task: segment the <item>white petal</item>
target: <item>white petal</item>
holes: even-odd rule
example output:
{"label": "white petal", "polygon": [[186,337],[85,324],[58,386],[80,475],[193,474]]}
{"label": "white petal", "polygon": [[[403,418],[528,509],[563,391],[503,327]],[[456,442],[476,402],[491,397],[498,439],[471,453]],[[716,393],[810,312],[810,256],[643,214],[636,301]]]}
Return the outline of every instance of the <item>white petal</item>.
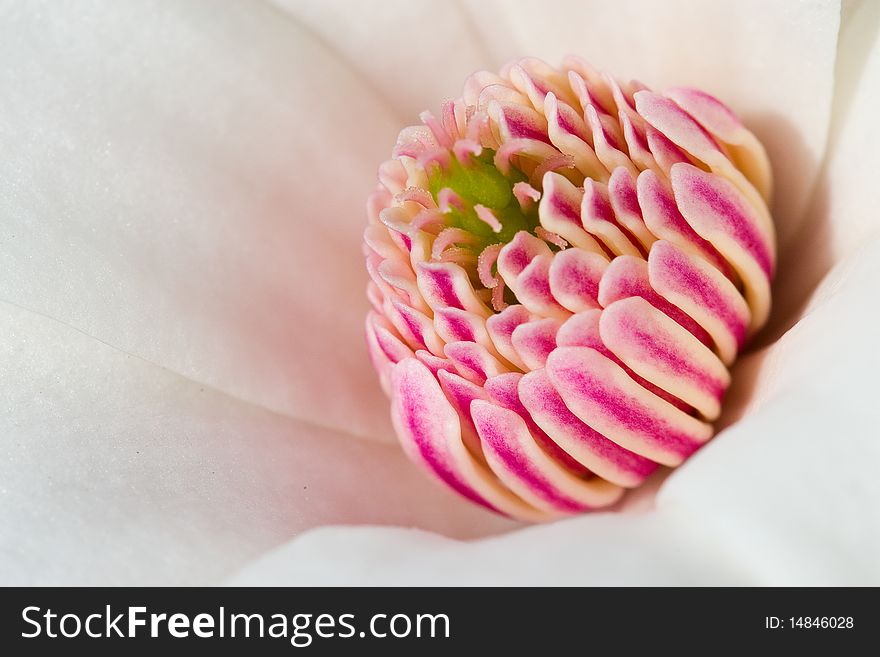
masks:
{"label": "white petal", "polygon": [[473,25],[470,15],[458,3],[439,0],[383,0],[379,2],[364,2],[357,0],[273,0],[275,4],[287,11],[334,48],[369,85],[380,93],[403,126],[418,122],[418,114],[426,108],[436,112],[444,99],[459,97],[466,76],[479,69],[495,69],[502,63],[490,56],[483,43],[480,31]]}
{"label": "white petal", "polygon": [[774,301],[777,308],[767,338],[775,337],[797,320],[810,293],[832,265],[861,247],[869,238],[880,234],[880,190],[876,173],[880,168],[880,132],[877,128],[877,109],[880,105],[880,4],[873,2],[848,4],[851,11],[845,13],[836,68],[836,89],[833,118],[827,152],[809,210],[798,233],[781,256]]}
{"label": "white petal", "polygon": [[820,287],[806,316],[765,353],[751,356],[762,361],[754,387],[751,413],[718,437],[666,482],[657,502],[661,508],[675,508],[724,543],[764,583],[776,585],[860,585],[880,582],[880,525],[876,511],[880,498],[880,482],[875,469],[880,456],[880,410],[876,397],[880,354],[876,347],[880,308],[875,282],[880,278],[880,240],[876,240],[841,264]]}
{"label": "white petal", "polygon": [[5,13],[0,30],[0,58],[13,64],[0,69],[3,94],[0,212],[0,298],[63,320],[111,344],[266,408],[358,435],[393,440],[386,404],[366,355],[362,325],[367,308],[361,238],[366,219],[365,198],[374,185],[376,164],[388,155],[399,126],[372,90],[302,27],[260,3],[232,3],[219,12],[212,2],[173,3],[161,8],[151,3],[96,2],[85,6],[53,6],[50,12],[22,6]]}
{"label": "white petal", "polygon": [[0,304],[0,551],[0,580],[6,584],[154,585],[159,584],[211,584],[304,529],[329,523],[374,523],[416,526],[462,537],[504,529],[513,524],[458,499],[417,471],[396,447],[354,440],[342,434],[259,409],[106,345],[67,326],[7,304]]}

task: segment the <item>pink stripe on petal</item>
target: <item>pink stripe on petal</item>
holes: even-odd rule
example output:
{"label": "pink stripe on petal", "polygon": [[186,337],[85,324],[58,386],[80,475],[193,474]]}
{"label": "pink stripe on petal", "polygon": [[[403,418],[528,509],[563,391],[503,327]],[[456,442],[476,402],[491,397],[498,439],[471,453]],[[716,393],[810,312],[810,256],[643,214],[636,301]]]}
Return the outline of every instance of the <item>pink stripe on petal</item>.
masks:
{"label": "pink stripe on petal", "polygon": [[692,318],[658,294],[651,286],[648,274],[648,265],[643,259],[621,255],[613,261],[605,271],[599,285],[599,302],[604,308],[618,300],[634,296],[640,296],[692,333],[699,341],[706,345],[712,345],[711,336]]}
{"label": "pink stripe on petal", "polygon": [[619,116],[626,144],[631,158],[640,170],[653,169],[658,166],[650,149],[646,136],[642,130],[634,124],[632,120],[622,111]]}
{"label": "pink stripe on petal", "polygon": [[508,491],[492,473],[479,464],[469,452],[462,441],[458,415],[447,400],[435,378],[423,364],[414,359],[406,359],[393,368],[391,376],[392,422],[404,449],[413,460],[420,462],[451,488],[467,499],[493,510],[516,517],[534,520],[542,519],[543,515]]}
{"label": "pink stripe on petal", "polygon": [[619,445],[664,465],[674,466],[679,464],[712,436],[712,427],[688,415],[648,391],[630,378],[625,371],[612,361],[593,349],[578,347],[565,347],[556,349],[548,358],[546,372],[572,413]]}
{"label": "pink stripe on petal", "polygon": [[542,84],[540,79],[535,78],[520,64],[515,64],[507,70],[508,78],[515,89],[527,97],[535,109],[538,110],[543,106],[543,100],[547,93],[546,87]]}
{"label": "pink stripe on petal", "polygon": [[555,132],[558,139],[567,136],[575,137],[586,144],[590,144],[592,136],[590,130],[579,113],[565,102],[561,101],[553,94],[549,94],[544,102],[544,111],[548,118],[551,141]]}
{"label": "pink stripe on petal", "polygon": [[438,335],[446,342],[468,341],[477,342],[482,333],[485,333],[484,321],[481,317],[457,308],[440,308],[435,313],[434,322]]}
{"label": "pink stripe on petal", "polygon": [[519,384],[519,397],[535,422],[540,427],[563,449],[575,459],[597,475],[615,484],[626,487],[636,487],[657,468],[657,464],[616,444],[586,424],[571,412],[551,382],[545,370],[536,370],[523,376]]}
{"label": "pink stripe on petal", "polygon": [[599,160],[609,172],[620,166],[627,168],[634,175],[638,175],[638,170],[627,155],[620,149],[624,147],[624,142],[622,133],[619,137],[612,132],[611,128],[615,127],[616,122],[610,116],[598,114],[594,105],[590,105],[586,107],[585,116],[592,130],[594,149]]}
{"label": "pink stripe on petal", "polygon": [[655,243],[649,254],[648,271],[651,285],[659,294],[694,318],[711,336],[723,362],[729,366],[735,359],[738,350],[744,342],[751,317],[748,305],[734,285],[711,265],[666,241],[662,240]]}
{"label": "pink stripe on petal", "polygon": [[566,103],[561,101],[553,94],[548,94],[544,102],[544,112],[548,122],[548,134],[552,143],[561,152],[573,158],[574,164],[583,175],[596,178],[603,181],[607,179],[609,173],[597,156],[592,146],[593,142],[592,132],[578,112]]}
{"label": "pink stripe on petal", "polygon": [[503,141],[526,139],[538,141],[550,144],[547,134],[547,123],[543,116],[533,109],[522,105],[493,101],[488,104],[488,116],[498,124]]}
{"label": "pink stripe on petal", "polygon": [[637,112],[648,121],[653,127],[678,146],[705,162],[711,160],[718,152],[718,146],[708,133],[686,112],[669,99],[649,91],[638,91],[634,96]]}
{"label": "pink stripe on petal", "polygon": [[618,500],[623,490],[601,479],[584,480],[577,478],[549,458],[535,442],[522,418],[516,412],[479,400],[472,403],[472,413],[475,425],[483,443],[488,463],[499,477],[516,493],[534,506],[550,513],[575,513],[586,509],[606,506]]}
{"label": "pink stripe on petal", "polygon": [[518,372],[512,372],[499,375],[486,381],[484,389],[494,402],[519,414],[526,423],[532,435],[545,452],[564,467],[577,476],[582,477],[593,475],[587,468],[577,461],[550,438],[533,420],[529,412],[522,403],[519,397],[518,386],[523,374]]}
{"label": "pink stripe on petal", "polygon": [[694,407],[708,420],[715,420],[720,413],[721,399],[730,381],[730,376],[723,364],[709,348],[699,342],[686,330],[640,297],[632,297],[610,304],[601,314],[599,325],[601,338],[607,348],[638,375]]}
{"label": "pink stripe on petal", "polygon": [[541,225],[546,229],[559,235],[573,245],[593,252],[602,253],[606,252],[596,239],[586,232],[581,221],[581,204],[583,197],[583,192],[563,176],[554,172],[549,172],[544,175],[542,183],[543,187],[542,197],[539,206],[539,217]]}
{"label": "pink stripe on petal", "polygon": [[657,165],[665,176],[669,171],[674,164],[681,162],[691,162],[686,153],[679,148],[663,134],[650,125],[646,127],[646,139],[650,153]]}
{"label": "pink stripe on petal", "polygon": [[392,363],[396,363],[413,355],[412,350],[401,340],[393,326],[385,317],[374,312],[368,314],[368,322],[371,326],[378,347],[383,355]]}
{"label": "pink stripe on petal", "polygon": [[722,236],[732,240],[756,262],[770,280],[773,276],[775,264],[772,235],[762,234],[759,217],[734,185],[719,175],[703,171],[691,165],[683,164],[674,167],[671,176],[673,191],[681,213],[696,232],[710,242]]}
{"label": "pink stripe on petal", "polygon": [[512,343],[512,334],[517,326],[530,320],[533,316],[523,305],[511,305],[501,312],[490,317],[486,321],[486,328],[499,354],[518,368],[523,370],[527,369],[521,358]]}
{"label": "pink stripe on petal", "polygon": [[618,223],[624,227],[637,241],[646,253],[657,238],[650,232],[645,224],[639,204],[636,185],[634,177],[623,167],[618,167],[612,174],[608,184],[608,196]]}
{"label": "pink stripe on petal", "polygon": [[593,252],[583,250],[575,247],[567,249],[555,255],[549,269],[549,283],[552,294],[561,305],[573,313],[599,307],[598,296],[599,282],[608,264],[607,259],[603,256]]}
{"label": "pink stripe on petal", "polygon": [[675,88],[666,91],[664,94],[690,115],[718,140],[724,142],[736,165],[756,188],[765,200],[769,199],[772,187],[772,174],[769,160],[762,145],[726,105],[713,96],[700,90],[685,88]]}
{"label": "pink stripe on petal", "polygon": [[394,324],[400,334],[405,337],[413,349],[426,348],[436,354],[442,354],[443,342],[436,333],[432,320],[423,313],[397,300],[391,300],[391,306],[393,311],[387,314],[388,319]]}
{"label": "pink stripe on petal", "polygon": [[416,278],[419,290],[427,303],[432,309],[436,310],[447,306],[469,311],[482,316],[487,317],[492,314],[489,308],[477,298],[466,272],[458,265],[451,263],[436,263],[420,262],[417,266]]}
{"label": "pink stripe on petal", "polygon": [[600,239],[614,255],[625,255],[640,256],[641,252],[636,245],[637,241],[618,223],[608,195],[608,190],[606,186],[591,180],[584,180],[584,193],[581,206],[581,219],[583,227],[590,233]]}
{"label": "pink stripe on petal", "polygon": [[569,69],[568,76],[569,85],[581,104],[581,109],[586,110],[587,106],[591,104],[601,111],[607,113],[615,109],[614,98],[601,73],[580,58],[569,56],[565,56],[563,67]]}
{"label": "pink stripe on petal", "polygon": [[730,261],[742,280],[752,315],[751,333],[756,330],[766,322],[770,308],[770,286],[775,266],[774,235],[763,231],[759,214],[748,204],[735,186],[719,175],[708,173],[690,165],[678,164],[672,169],[672,184],[676,199],[683,215],[698,234],[707,240]]}
{"label": "pink stripe on petal", "polygon": [[553,255],[547,254],[535,257],[510,286],[521,304],[534,313],[547,317],[566,318],[570,313],[555,300],[550,288],[549,275],[550,265],[553,259]]}
{"label": "pink stripe on petal", "polygon": [[502,247],[497,258],[497,271],[509,287],[513,287],[517,278],[529,265],[536,256],[548,256],[553,253],[544,241],[526,231],[519,231],[510,242]]}
{"label": "pink stripe on petal", "polygon": [[521,324],[512,332],[512,343],[525,364],[530,369],[537,369],[543,367],[547,357],[552,350],[556,348],[556,333],[563,322],[559,319],[545,318]]}
{"label": "pink stripe on petal", "polygon": [[436,374],[441,388],[449,401],[458,414],[461,425],[462,439],[472,454],[481,462],[484,458],[482,446],[471,416],[470,409],[471,402],[477,399],[485,399],[486,395],[481,387],[465,379],[454,373],[441,369]]}
{"label": "pink stripe on petal", "polygon": [[460,341],[447,344],[445,348],[445,356],[454,363],[459,374],[478,385],[482,385],[486,379],[509,370],[501,363],[483,346],[473,342]]}
{"label": "pink stripe on petal", "polygon": [[652,171],[643,171],[637,179],[637,194],[645,223],[651,232],[659,239],[664,239],[686,249],[696,252],[730,278],[733,274],[730,266],[713,245],[698,234],[681,213],[671,189]]}
{"label": "pink stripe on petal", "polygon": [[606,345],[600,333],[600,319],[603,311],[597,310],[590,310],[576,314],[563,323],[556,335],[557,347],[588,347],[594,349],[619,366],[637,383],[649,391],[686,413],[692,412],[691,406],[671,393],[640,376],[627,365],[613,352]]}

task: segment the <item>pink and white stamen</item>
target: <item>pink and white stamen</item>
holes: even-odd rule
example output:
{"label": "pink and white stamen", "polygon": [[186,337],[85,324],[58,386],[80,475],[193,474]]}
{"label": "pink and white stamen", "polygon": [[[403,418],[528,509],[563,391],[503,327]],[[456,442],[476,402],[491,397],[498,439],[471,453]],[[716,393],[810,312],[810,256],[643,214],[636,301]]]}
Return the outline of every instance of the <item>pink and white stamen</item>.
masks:
{"label": "pink and white stamen", "polygon": [[497,74],[481,70],[466,80],[461,98],[444,102],[438,117],[424,111],[421,125],[402,129],[391,159],[380,166],[378,187],[369,200],[364,246],[370,278],[367,341],[372,361],[391,400],[392,421],[405,452],[459,495],[496,512],[527,521],[539,521],[610,506],[661,466],[676,467],[711,438],[730,379],[729,369],[745,343],[767,321],[776,256],[774,227],[768,208],[772,182],[769,162],[761,144],[724,104],[705,92],[678,87],[658,94],[639,83],[622,83],[571,56],[558,69],[533,58],[513,62]]}

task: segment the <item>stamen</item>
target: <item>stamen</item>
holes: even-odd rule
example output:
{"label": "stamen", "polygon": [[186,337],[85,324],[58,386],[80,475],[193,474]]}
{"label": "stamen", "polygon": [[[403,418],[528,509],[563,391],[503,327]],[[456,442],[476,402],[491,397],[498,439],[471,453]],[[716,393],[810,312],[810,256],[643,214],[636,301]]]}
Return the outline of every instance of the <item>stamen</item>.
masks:
{"label": "stamen", "polygon": [[569,243],[556,233],[548,230],[542,226],[538,225],[534,230],[535,234],[546,242],[551,243],[562,249],[568,248]]}
{"label": "stamen", "polygon": [[534,181],[542,181],[544,174],[548,171],[554,171],[563,168],[575,168],[575,163],[574,158],[570,155],[561,153],[543,161],[535,167],[530,178]]}
{"label": "stamen", "polygon": [[505,286],[502,280],[496,287],[492,289],[491,303],[493,308],[496,312],[500,312],[507,308],[509,304],[504,301],[504,290]]}
{"label": "stamen", "polygon": [[463,163],[467,163],[471,158],[471,156],[478,157],[482,151],[482,146],[476,141],[468,139],[460,139],[455,142],[453,149],[456,158]]}
{"label": "stamen", "polygon": [[436,204],[428,191],[420,187],[410,186],[393,197],[395,201],[401,204],[409,201],[417,203],[421,205],[425,208],[435,208]]}
{"label": "stamen", "polygon": [[514,184],[513,188],[513,192],[522,210],[526,211],[535,203],[540,200],[542,193],[526,182],[522,181]]}
{"label": "stamen", "polygon": [[420,166],[427,172],[429,167],[432,163],[436,163],[441,169],[448,169],[451,162],[451,156],[449,150],[445,148],[436,148],[419,153],[416,159]]}
{"label": "stamen", "polygon": [[499,284],[501,278],[491,272],[504,245],[503,243],[498,243],[487,247],[480,253],[477,264],[477,271],[479,279],[483,286],[489,289],[495,288]]}
{"label": "stamen", "polygon": [[444,226],[446,222],[446,218],[438,209],[432,208],[428,208],[418,213],[410,222],[410,227],[415,230],[426,230]]}
{"label": "stamen", "polygon": [[450,187],[444,187],[437,193],[437,204],[441,212],[448,215],[453,209],[464,210],[465,206],[463,199]]}
{"label": "stamen", "polygon": [[441,255],[447,248],[453,244],[466,245],[475,245],[479,244],[479,240],[472,234],[459,228],[453,227],[448,227],[440,232],[434,241],[432,248],[432,258],[436,260],[441,259]]}
{"label": "stamen", "polygon": [[487,113],[483,111],[477,111],[474,109],[470,109],[474,113],[469,119],[465,138],[476,143],[481,143],[480,139],[483,129],[488,123],[489,118]]}
{"label": "stamen", "polygon": [[443,251],[439,258],[440,262],[448,262],[456,264],[467,270],[476,266],[477,261],[477,257],[472,250],[465,248],[455,247],[451,247]]}
{"label": "stamen", "polygon": [[419,116],[420,120],[430,129],[440,146],[448,149],[452,147],[453,143],[453,139],[438,119],[429,111],[424,111]]}
{"label": "stamen", "polygon": [[443,102],[441,109],[441,115],[442,125],[445,131],[453,141],[457,140],[460,136],[455,115],[454,101],[450,99]]}
{"label": "stamen", "polygon": [[513,139],[503,143],[496,153],[494,159],[494,166],[505,175],[510,175],[512,166],[509,159],[513,156],[529,147],[530,140],[526,139]]}
{"label": "stamen", "polygon": [[481,204],[475,204],[474,210],[478,218],[492,228],[493,232],[498,233],[502,230],[502,225],[491,209]]}

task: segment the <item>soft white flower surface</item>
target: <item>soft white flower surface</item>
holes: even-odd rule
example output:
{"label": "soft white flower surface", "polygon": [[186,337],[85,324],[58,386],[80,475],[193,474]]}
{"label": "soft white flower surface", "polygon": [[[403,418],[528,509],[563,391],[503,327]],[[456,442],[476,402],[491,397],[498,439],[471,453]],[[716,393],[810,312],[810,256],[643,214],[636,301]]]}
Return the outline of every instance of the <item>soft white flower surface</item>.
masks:
{"label": "soft white flower surface", "polygon": [[[0,3],[1,156],[0,161],[0,582],[5,584],[270,583],[572,583],[879,583],[880,405],[876,404],[880,310],[880,188],[874,179],[880,160],[875,113],[880,97],[877,3],[795,2],[381,2],[199,2]],[[765,144],[774,166],[780,263],[770,326],[736,365],[719,435],[673,475],[631,500],[622,512],[596,514],[526,529],[462,503],[414,470],[396,446],[383,397],[366,355],[361,322],[367,307],[360,243],[366,197],[399,129],[456,92],[468,73],[528,54],[555,62],[567,53],[579,54],[603,69],[656,86],[702,87],[730,105]]]}

